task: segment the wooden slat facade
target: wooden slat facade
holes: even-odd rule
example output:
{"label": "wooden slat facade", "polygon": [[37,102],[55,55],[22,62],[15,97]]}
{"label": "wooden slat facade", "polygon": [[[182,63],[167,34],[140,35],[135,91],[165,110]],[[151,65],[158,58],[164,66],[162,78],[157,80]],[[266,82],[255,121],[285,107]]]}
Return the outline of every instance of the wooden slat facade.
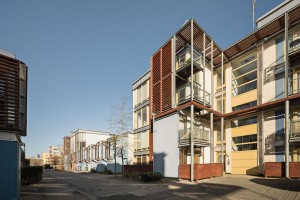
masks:
{"label": "wooden slat facade", "polygon": [[[0,130],[17,131],[22,135],[26,135],[26,122],[27,100],[27,66],[18,60],[2,55],[0,55]],[[20,75],[20,69],[24,70]]]}

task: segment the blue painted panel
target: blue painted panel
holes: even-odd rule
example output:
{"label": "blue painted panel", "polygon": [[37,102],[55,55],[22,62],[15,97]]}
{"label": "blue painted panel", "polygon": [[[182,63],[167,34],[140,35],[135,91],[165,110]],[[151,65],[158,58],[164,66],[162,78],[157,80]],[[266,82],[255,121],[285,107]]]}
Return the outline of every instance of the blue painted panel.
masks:
{"label": "blue painted panel", "polygon": [[0,195],[1,199],[19,199],[20,195],[20,149],[18,143],[14,141],[0,141],[0,156],[2,164],[1,163],[0,178]]}
{"label": "blue painted panel", "polygon": [[275,111],[276,128],[275,139],[275,148],[276,162],[284,162],[284,147],[281,145],[284,145],[284,110],[278,110],[280,111]]}

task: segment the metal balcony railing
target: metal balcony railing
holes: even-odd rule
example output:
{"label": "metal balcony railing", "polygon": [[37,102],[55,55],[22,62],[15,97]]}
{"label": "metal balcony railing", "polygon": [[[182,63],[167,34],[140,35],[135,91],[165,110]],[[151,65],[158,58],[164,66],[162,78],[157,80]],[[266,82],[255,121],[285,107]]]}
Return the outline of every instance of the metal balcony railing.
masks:
{"label": "metal balcony railing", "polygon": [[[178,64],[176,71],[178,71],[182,69],[191,65],[191,58],[186,58],[188,57],[187,54],[189,54],[190,56],[191,50],[190,48],[186,48],[186,49],[179,53],[176,57],[176,61]],[[193,57],[194,57],[194,61],[193,65],[197,68],[202,69],[202,64],[201,66],[202,61],[201,56],[198,52],[194,50]]]}
{"label": "metal balcony railing", "polygon": [[290,139],[300,139],[300,120],[293,120],[291,123],[291,130]]}
{"label": "metal balcony railing", "polygon": [[289,54],[290,54],[296,51],[300,50],[300,33],[298,33],[298,34],[290,38],[289,39]]}
{"label": "metal balcony railing", "polygon": [[[210,143],[210,135],[209,131],[208,131],[194,127],[193,132],[194,145],[203,146],[208,146]],[[189,128],[185,129],[183,129],[179,131],[179,138],[178,140],[179,146],[186,146],[190,145],[191,137],[191,129]]]}
{"label": "metal balcony railing", "polygon": [[289,93],[288,91],[289,95],[291,95],[300,93],[300,77],[298,77],[298,78],[290,80],[289,81]]}
{"label": "metal balcony railing", "polygon": [[[210,106],[211,101],[210,98],[210,93],[204,91],[199,83],[194,82],[194,100],[199,102],[200,103],[204,103],[203,95],[205,99],[205,104]],[[191,82],[188,82],[181,88],[177,90],[178,98],[178,100],[177,104],[181,104],[183,103],[191,100]]]}

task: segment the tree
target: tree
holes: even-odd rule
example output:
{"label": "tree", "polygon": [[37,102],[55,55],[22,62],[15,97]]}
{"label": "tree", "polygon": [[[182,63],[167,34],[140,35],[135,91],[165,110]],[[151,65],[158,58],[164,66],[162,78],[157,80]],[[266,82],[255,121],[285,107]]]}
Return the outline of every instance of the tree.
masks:
{"label": "tree", "polygon": [[52,155],[54,156],[50,156],[53,158],[53,162],[54,168],[56,171],[56,167],[59,162],[59,157],[56,155]]}
{"label": "tree", "polygon": [[111,116],[109,121],[110,123],[110,128],[114,136],[112,136],[111,140],[114,147],[115,155],[114,157],[115,161],[115,174],[116,172],[116,158],[117,154],[121,157],[122,161],[122,174],[124,170],[124,157],[127,153],[128,147],[128,142],[126,142],[125,134],[130,132],[131,116],[131,112],[129,112],[129,109],[127,105],[127,97],[123,96],[120,104],[113,105],[112,108]]}

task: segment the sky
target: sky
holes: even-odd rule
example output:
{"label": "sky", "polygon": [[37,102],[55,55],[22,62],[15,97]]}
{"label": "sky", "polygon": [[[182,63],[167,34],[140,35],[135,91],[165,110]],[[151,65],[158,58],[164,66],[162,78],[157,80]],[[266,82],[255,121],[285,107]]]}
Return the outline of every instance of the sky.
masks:
{"label": "sky", "polygon": [[[158,49],[190,18],[194,18],[221,48],[225,48],[252,32],[251,0],[162,0],[60,0],[53,0],[49,1],[41,0],[0,0],[0,48],[13,53],[28,66],[28,123],[27,136],[22,138],[26,145],[26,157],[33,156],[48,151],[49,146],[63,144],[63,137],[78,129],[109,131],[109,121],[112,105],[119,104],[123,96],[128,97],[128,107],[132,108],[132,83],[149,69],[150,57]],[[283,1],[284,0],[256,0],[256,8],[255,15],[256,19]]]}

